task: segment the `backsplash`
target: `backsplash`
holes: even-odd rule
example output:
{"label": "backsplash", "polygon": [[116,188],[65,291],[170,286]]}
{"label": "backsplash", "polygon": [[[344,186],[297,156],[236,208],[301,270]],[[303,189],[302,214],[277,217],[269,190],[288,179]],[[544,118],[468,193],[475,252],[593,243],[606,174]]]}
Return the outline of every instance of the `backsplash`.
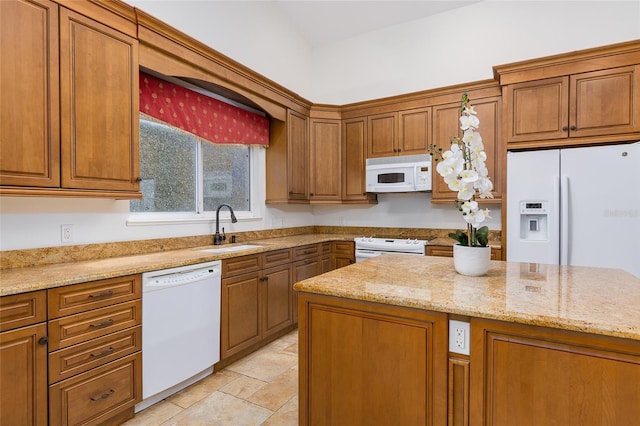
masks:
{"label": "backsplash", "polygon": [[[32,249],[0,251],[0,269],[5,269],[33,267],[51,264],[74,262],[158,252],[213,245],[213,235],[196,236],[102,243],[84,245],[49,247]],[[419,228],[397,228],[322,226],[303,226],[305,227],[283,228],[231,233],[227,234],[228,242],[232,236],[236,236],[236,242],[241,243],[256,240],[306,234],[335,234],[359,236],[370,236],[396,238],[404,238],[433,240],[447,238],[447,234],[455,230]],[[501,231],[490,231],[490,240],[499,242],[501,237]]]}

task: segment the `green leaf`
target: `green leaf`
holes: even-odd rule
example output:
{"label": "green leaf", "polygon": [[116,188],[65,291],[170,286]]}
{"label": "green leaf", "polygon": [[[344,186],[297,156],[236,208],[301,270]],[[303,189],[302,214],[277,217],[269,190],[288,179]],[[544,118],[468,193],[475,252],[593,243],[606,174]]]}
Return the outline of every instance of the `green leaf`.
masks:
{"label": "green leaf", "polygon": [[479,244],[479,245],[484,247],[488,245],[488,239],[489,229],[486,225],[482,227],[477,229],[476,232],[476,237]]}
{"label": "green leaf", "polygon": [[457,241],[462,245],[468,245],[468,235],[460,230],[458,230],[454,233],[449,233],[448,236],[453,239]]}

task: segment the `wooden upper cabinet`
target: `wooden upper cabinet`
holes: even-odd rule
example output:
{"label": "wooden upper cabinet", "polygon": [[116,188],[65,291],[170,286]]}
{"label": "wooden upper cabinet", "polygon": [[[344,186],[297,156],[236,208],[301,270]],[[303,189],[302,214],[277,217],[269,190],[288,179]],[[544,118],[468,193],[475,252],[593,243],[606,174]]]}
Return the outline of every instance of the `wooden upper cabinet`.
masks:
{"label": "wooden upper cabinet", "polygon": [[296,112],[289,110],[287,123],[288,177],[288,197],[289,201],[308,201],[309,196],[308,171],[309,164],[308,145],[309,136],[308,125],[309,119],[305,116]]}
{"label": "wooden upper cabinet", "polygon": [[572,139],[640,133],[640,107],[638,103],[640,96],[640,65],[635,65],[550,78],[507,85],[504,89],[504,95],[506,110],[506,121],[507,143],[526,147],[527,143],[531,145],[552,145],[551,141],[557,141],[556,145],[574,145],[581,142]]}
{"label": "wooden upper cabinet", "polygon": [[341,202],[341,158],[342,154],[341,137],[341,124],[340,120],[330,119],[311,119],[310,150],[310,202]]}
{"label": "wooden upper cabinet", "polygon": [[0,185],[7,185],[35,187],[60,187],[59,89],[58,42],[58,5],[45,0],[0,1],[0,94],[0,114],[2,121],[0,128]]}
{"label": "wooden upper cabinet", "polygon": [[[502,198],[504,166],[501,131],[501,117],[502,105],[500,96],[479,99],[475,99],[470,95],[472,104],[480,121],[480,126],[478,130],[481,135],[487,156],[486,165],[489,171],[489,176],[494,186],[492,193],[495,198],[490,201],[498,201]],[[433,143],[444,150],[449,149],[451,137],[462,136],[459,119],[460,115],[460,102],[433,106]],[[432,180],[433,184],[432,195],[432,202],[449,202],[455,200],[457,193],[450,191],[443,179],[436,171],[435,161],[432,168],[433,172]]]}
{"label": "wooden upper cabinet", "polygon": [[398,154],[397,139],[397,113],[388,113],[384,114],[372,115],[367,118],[367,128],[368,132],[367,145],[367,158],[383,157],[396,155]]}
{"label": "wooden upper cabinet", "polygon": [[640,131],[640,69],[640,65],[579,74],[570,76],[569,133],[571,137],[591,136],[606,134],[620,134]]}
{"label": "wooden upper cabinet", "polygon": [[367,158],[384,157],[390,156],[423,154],[428,152],[431,121],[431,107],[413,109],[368,116]]}
{"label": "wooden upper cabinet", "polygon": [[139,198],[139,135],[138,42],[130,33],[126,34],[112,28],[128,28],[133,22],[108,9],[113,5],[87,2],[68,3],[70,7],[77,7],[109,24],[105,25],[47,0],[0,1],[0,29],[2,54],[0,86],[2,94],[0,105],[3,118],[0,133],[0,175],[1,195],[58,195]]}
{"label": "wooden upper cabinet", "polygon": [[342,171],[343,175],[342,182],[342,201],[348,203],[375,203],[377,200],[377,195],[366,192],[366,172],[367,128],[367,119],[363,117],[359,118],[343,120],[342,136],[343,140],[342,145]]}
{"label": "wooden upper cabinet", "polygon": [[427,107],[403,111],[399,113],[399,155],[406,155],[423,154],[428,152],[431,129],[431,108]]}
{"label": "wooden upper cabinet", "polygon": [[568,77],[559,77],[537,81],[521,83],[508,86],[505,91],[507,143],[535,140],[557,139],[568,137],[568,119],[569,115],[568,100],[569,94],[568,85],[569,81]]}
{"label": "wooden upper cabinet", "polygon": [[138,77],[138,40],[62,7],[60,13],[60,63],[62,165],[63,163],[62,185],[68,188],[137,191],[139,171],[138,116],[139,112]]}

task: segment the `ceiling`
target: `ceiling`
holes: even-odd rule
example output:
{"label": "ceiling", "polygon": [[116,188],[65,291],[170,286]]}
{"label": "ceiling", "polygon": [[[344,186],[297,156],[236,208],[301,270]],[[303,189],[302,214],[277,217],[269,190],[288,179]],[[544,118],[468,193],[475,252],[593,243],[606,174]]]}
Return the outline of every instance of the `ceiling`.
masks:
{"label": "ceiling", "polygon": [[448,0],[444,1],[428,0],[395,1],[391,0],[352,0],[348,1],[334,0],[271,0],[288,17],[293,25],[310,46],[315,47],[391,26],[415,20],[472,4],[481,0],[467,1]]}

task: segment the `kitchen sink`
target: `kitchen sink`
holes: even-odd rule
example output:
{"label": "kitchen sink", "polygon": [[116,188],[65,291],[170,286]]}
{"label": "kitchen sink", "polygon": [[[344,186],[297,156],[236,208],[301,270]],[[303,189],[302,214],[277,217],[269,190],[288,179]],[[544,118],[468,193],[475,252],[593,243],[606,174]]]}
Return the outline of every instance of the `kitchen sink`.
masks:
{"label": "kitchen sink", "polygon": [[241,245],[220,247],[201,249],[198,251],[213,253],[226,253],[245,250],[262,247],[260,245],[246,244]]}

